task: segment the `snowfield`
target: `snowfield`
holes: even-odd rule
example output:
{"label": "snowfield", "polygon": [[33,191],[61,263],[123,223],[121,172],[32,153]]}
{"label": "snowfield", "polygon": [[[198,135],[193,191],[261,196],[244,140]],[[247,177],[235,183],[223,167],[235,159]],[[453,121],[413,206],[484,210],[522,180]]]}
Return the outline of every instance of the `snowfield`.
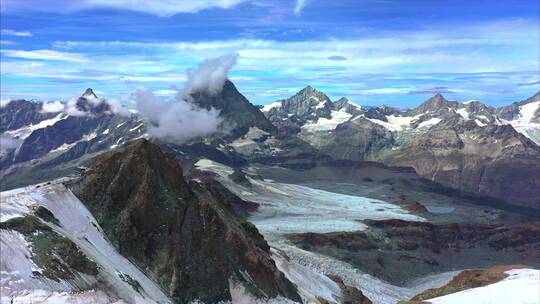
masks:
{"label": "snowfield", "polygon": [[309,132],[328,131],[335,130],[338,125],[347,121],[352,117],[352,115],[342,110],[338,111],[331,111],[331,120],[320,116],[316,122],[309,123],[302,126],[302,130]]}
{"label": "snowfield", "polygon": [[[106,303],[115,302],[108,298],[101,298],[105,293],[89,293],[84,290],[97,286],[115,295],[119,299],[123,299],[130,303],[170,303],[169,299],[157,284],[128,260],[119,254],[105,236],[93,216],[71,191],[61,183],[67,179],[60,179],[47,184],[42,184],[38,186],[31,186],[1,193],[1,204],[0,213],[2,222],[12,218],[32,214],[32,210],[41,205],[51,211],[60,222],[61,227],[48,222],[44,222],[60,235],[68,238],[77,245],[86,256],[99,265],[99,273],[96,278],[82,273],[73,281],[63,281],[57,282],[41,276],[37,277],[31,272],[40,270],[32,259],[31,245],[27,241],[22,234],[11,230],[1,230],[2,249],[0,256],[0,261],[2,300],[24,303],[41,303],[62,303],[59,299],[66,299],[65,303]],[[123,280],[119,274],[127,274],[142,286],[140,292],[136,291],[130,284]],[[70,294],[57,294],[64,291]],[[85,301],[89,297],[94,301]]]}
{"label": "snowfield", "polygon": [[517,304],[536,304],[540,303],[540,270],[530,269],[514,269],[506,272],[509,276],[501,281],[482,287],[469,289],[456,293],[428,300],[427,302],[435,304],[460,304],[464,303],[487,304],[506,304],[510,303]]}
{"label": "snowfield", "polygon": [[51,126],[64,119],[68,118],[70,116],[63,113],[61,113],[56,116],[52,118],[44,120],[38,123],[25,126],[15,130],[10,130],[3,133],[6,135],[15,138],[24,139],[28,137],[33,131]]}
{"label": "snowfield", "polygon": [[513,126],[516,130],[524,135],[533,141],[540,146],[540,124],[532,122],[533,117],[535,112],[540,106],[540,100],[537,101],[533,102],[520,106],[520,112],[519,117],[511,121],[503,121],[503,123],[507,123]]}
{"label": "snowfield", "polygon": [[282,239],[285,234],[310,232],[321,233],[364,230],[367,226],[360,221],[367,219],[379,220],[386,219],[400,219],[412,221],[424,221],[424,218],[411,214],[397,206],[380,200],[331,192],[293,184],[279,183],[268,180],[263,180],[247,177],[252,187],[246,187],[235,183],[227,177],[232,173],[233,169],[224,165],[203,158],[194,165],[201,170],[207,170],[215,173],[219,176],[219,180],[230,190],[242,198],[260,204],[258,211],[249,218],[268,240]]}
{"label": "snowfield", "polygon": [[[387,115],[386,117],[388,121],[386,122],[378,119],[368,118],[366,117],[369,121],[382,126],[391,131],[401,131],[410,128],[412,123],[417,120],[421,118],[422,115],[410,116],[403,116]],[[364,115],[360,115],[362,116],[357,117],[364,117]]]}

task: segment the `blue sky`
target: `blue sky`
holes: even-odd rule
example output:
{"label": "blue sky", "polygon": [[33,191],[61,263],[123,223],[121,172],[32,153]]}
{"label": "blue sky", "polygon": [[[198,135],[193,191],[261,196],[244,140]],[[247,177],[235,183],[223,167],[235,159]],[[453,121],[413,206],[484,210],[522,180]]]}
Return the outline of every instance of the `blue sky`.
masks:
{"label": "blue sky", "polygon": [[163,96],[169,96],[184,86],[186,69],[192,68],[205,59],[232,53],[239,54],[238,62],[229,75],[241,91],[254,103],[263,104],[289,96],[309,84],[327,93],[333,98],[345,96],[360,104],[405,107],[413,106],[437,92],[452,100],[478,99],[495,106],[527,98],[539,90],[539,10],[539,1],[524,1],[352,0],[331,1],[305,0],[200,0],[196,1],[168,0],[71,0],[1,0],[1,86],[2,98],[66,99],[79,94],[87,87],[92,87],[102,97],[120,98],[137,87],[146,87]]}

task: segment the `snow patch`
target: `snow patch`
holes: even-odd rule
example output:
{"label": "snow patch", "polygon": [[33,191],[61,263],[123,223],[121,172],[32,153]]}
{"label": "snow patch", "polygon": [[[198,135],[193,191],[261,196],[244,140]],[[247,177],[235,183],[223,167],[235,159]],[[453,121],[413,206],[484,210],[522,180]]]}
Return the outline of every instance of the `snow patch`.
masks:
{"label": "snow patch", "polygon": [[[69,304],[73,303],[82,304],[125,304],[126,302],[119,300],[112,299],[102,291],[98,291],[92,290],[74,293],[64,292],[54,292],[38,289],[36,290],[32,290],[27,292],[23,295],[16,296],[12,298],[2,296],[2,303],[25,304],[25,303],[40,304],[50,303],[53,304]],[[7,301],[4,302],[4,297]]]}
{"label": "snow patch", "polygon": [[28,137],[33,131],[54,125],[57,122],[67,118],[69,116],[61,113],[51,119],[47,119],[35,124],[28,125],[15,130],[6,131],[4,134],[14,138],[24,139]]}
{"label": "snow patch", "polygon": [[461,108],[456,111],[460,116],[466,120],[470,119],[469,118],[469,113],[466,108]]}
{"label": "snow patch", "polygon": [[308,303],[316,303],[318,302],[317,298],[321,298],[331,303],[340,303],[339,299],[341,294],[341,289],[336,283],[324,275],[299,264],[289,261],[281,254],[276,250],[272,248],[272,257],[274,260],[278,269],[286,276],[286,278],[297,286],[300,296]]}
{"label": "snow patch", "polygon": [[486,126],[486,124],[480,120],[479,119],[475,119],[475,123],[479,126],[481,127]]}
{"label": "snow patch", "polygon": [[347,121],[352,117],[352,115],[343,111],[331,111],[331,120],[323,117],[318,118],[317,122],[313,122],[302,126],[302,129],[309,132],[328,131],[335,130],[338,125]]}
{"label": "snow patch", "polygon": [[435,117],[428,120],[424,121],[418,125],[418,128],[423,128],[432,126],[437,124],[443,120]]}
{"label": "snow patch", "polygon": [[280,102],[276,102],[266,105],[264,105],[261,110],[263,112],[268,112],[272,109],[276,108],[280,108],[282,105],[282,103]]}
{"label": "snow patch", "polygon": [[380,125],[391,131],[401,131],[405,129],[410,128],[411,123],[419,119],[423,115],[421,114],[414,116],[400,116],[390,115],[386,116],[387,122],[381,120],[369,118],[365,117],[372,122]]}
{"label": "snow patch", "polygon": [[228,175],[233,174],[234,170],[230,167],[214,161],[207,159],[202,159],[195,163],[195,167],[200,170],[213,172],[217,174],[222,177],[228,177]]}
{"label": "snow patch", "polygon": [[502,121],[502,123],[510,124],[517,131],[521,133],[533,141],[540,146],[540,123],[531,122],[534,117],[534,113],[540,106],[540,100],[533,102],[520,106],[519,111],[519,117],[511,121]]}
{"label": "snow patch", "polygon": [[140,128],[145,124],[143,123],[142,123],[138,125],[133,128],[129,129],[130,132],[132,132]]}
{"label": "snow patch", "polygon": [[90,141],[95,138],[97,137],[97,133],[95,132],[94,132],[87,134],[83,135],[83,136],[82,140],[85,141]]}

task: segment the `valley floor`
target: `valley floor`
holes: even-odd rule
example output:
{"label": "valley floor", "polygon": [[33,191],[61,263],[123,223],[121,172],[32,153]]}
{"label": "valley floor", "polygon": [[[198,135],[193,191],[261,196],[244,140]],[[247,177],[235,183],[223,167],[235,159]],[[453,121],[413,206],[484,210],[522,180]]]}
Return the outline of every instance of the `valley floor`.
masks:
{"label": "valley floor", "polygon": [[[461,271],[471,267],[470,263],[454,263],[448,271],[437,271],[416,277],[411,272],[411,279],[403,284],[394,284],[367,273],[358,267],[346,261],[328,255],[302,249],[290,241],[290,236],[305,233],[324,235],[341,232],[356,232],[368,229],[364,221],[397,219],[410,222],[449,223],[461,222],[481,225],[497,223],[502,225],[515,224],[527,219],[521,215],[477,205],[470,201],[428,191],[420,191],[415,187],[397,182],[386,183],[369,180],[352,180],[334,172],[302,172],[274,167],[250,167],[245,170],[249,185],[236,183],[230,179],[233,169],[218,163],[207,160],[202,160],[195,164],[198,169],[215,173],[218,180],[230,190],[245,200],[258,203],[259,207],[249,218],[257,227],[274,248],[288,257],[292,263],[318,273],[338,275],[349,285],[357,288],[375,303],[389,304],[409,299],[427,289],[440,287],[446,284]],[[506,260],[497,258],[491,261],[489,256],[474,258],[488,261],[476,267],[485,267],[499,263],[517,263],[521,257],[508,252],[512,257]],[[420,202],[426,209],[422,212],[407,211],[411,201]],[[540,258],[536,255],[522,263],[529,262],[533,267],[540,268]],[[436,303],[465,303],[462,297],[460,302],[444,302],[438,299]]]}

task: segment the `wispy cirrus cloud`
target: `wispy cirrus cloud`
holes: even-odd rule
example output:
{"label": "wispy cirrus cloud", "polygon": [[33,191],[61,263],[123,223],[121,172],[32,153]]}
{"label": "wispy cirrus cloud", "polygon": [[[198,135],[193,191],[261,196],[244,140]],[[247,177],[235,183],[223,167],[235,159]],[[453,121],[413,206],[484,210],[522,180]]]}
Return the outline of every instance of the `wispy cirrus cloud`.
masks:
{"label": "wispy cirrus cloud", "polygon": [[9,29],[3,29],[0,31],[1,35],[12,36],[24,37],[28,37],[32,36],[32,33],[27,31],[17,31]]}
{"label": "wispy cirrus cloud", "polygon": [[[416,31],[391,32],[359,37],[337,39],[327,38],[298,41],[262,39],[236,39],[193,41],[57,41],[50,45],[51,49],[62,54],[77,54],[74,61],[42,60],[46,66],[28,63],[29,55],[8,57],[4,52],[2,65],[3,87],[6,94],[19,90],[17,95],[32,90],[38,94],[50,93],[53,98],[69,95],[91,86],[119,96],[141,84],[165,96],[170,96],[168,89],[171,84],[186,84],[184,71],[209,57],[217,57],[230,53],[239,54],[238,62],[230,77],[244,94],[254,102],[263,103],[288,96],[309,83],[337,97],[346,92],[348,97],[373,100],[372,104],[384,102],[393,95],[399,95],[401,102],[441,90],[462,99],[504,98],[494,96],[503,89],[527,96],[535,87],[518,84],[538,82],[538,73],[530,68],[538,65],[538,30],[532,22],[511,20],[505,22],[468,24],[467,26]],[[91,59],[91,69],[86,61]],[[23,78],[27,84],[21,84]],[[25,85],[30,83],[36,87]]]}
{"label": "wispy cirrus cloud", "polygon": [[308,2],[310,0],[296,0],[296,4],[294,8],[294,12],[296,15],[300,14]]}
{"label": "wispy cirrus cloud", "polygon": [[0,40],[0,46],[14,45],[18,43],[15,42],[10,40]]}
{"label": "wispy cirrus cloud", "polygon": [[114,1],[104,0],[88,0],[83,1],[84,5],[93,6],[111,7],[150,13],[160,16],[168,17],[180,13],[194,13],[211,8],[217,8],[228,9],[248,0],[199,0],[195,1],[191,0],[155,0],[151,1],[143,0],[118,0]]}
{"label": "wispy cirrus cloud", "polygon": [[6,57],[26,59],[41,60],[59,61],[74,62],[85,62],[89,61],[85,55],[77,53],[73,53],[50,50],[31,50],[30,51],[24,50],[1,50],[1,54]]}
{"label": "wispy cirrus cloud", "polygon": [[46,0],[28,0],[24,1],[16,0],[2,0],[2,10],[9,11],[59,11],[70,12],[98,8],[109,8],[121,10],[127,10],[147,13],[163,17],[169,17],[179,13],[196,13],[203,10],[215,8],[228,9],[234,7],[240,3],[250,1],[248,0],[154,0],[150,1],[140,0],[117,0],[113,1],[103,0],[76,0],[68,1]]}

